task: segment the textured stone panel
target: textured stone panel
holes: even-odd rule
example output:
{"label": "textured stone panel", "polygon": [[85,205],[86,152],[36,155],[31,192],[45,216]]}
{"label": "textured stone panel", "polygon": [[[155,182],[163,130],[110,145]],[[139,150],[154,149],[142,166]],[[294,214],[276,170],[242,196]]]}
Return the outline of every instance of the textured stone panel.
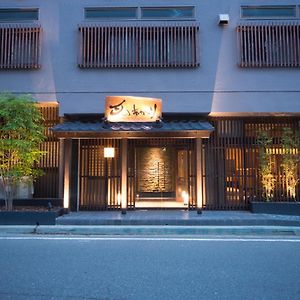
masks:
{"label": "textured stone panel", "polygon": [[176,153],[174,148],[160,147],[154,147],[150,148],[137,148],[137,180],[138,192],[173,192],[175,189],[175,182],[176,162],[175,158]]}

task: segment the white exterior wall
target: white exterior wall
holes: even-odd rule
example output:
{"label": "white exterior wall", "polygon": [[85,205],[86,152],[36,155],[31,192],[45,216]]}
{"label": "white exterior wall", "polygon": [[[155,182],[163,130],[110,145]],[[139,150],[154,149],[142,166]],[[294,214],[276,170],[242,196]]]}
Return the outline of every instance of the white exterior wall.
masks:
{"label": "white exterior wall", "polygon": [[[300,68],[266,68],[262,69],[248,68],[238,68],[237,63],[237,43],[235,27],[240,20],[240,5],[261,5],[300,4],[299,1],[289,0],[282,1],[258,0],[200,0],[153,0],[149,1],[129,0],[125,1],[119,0],[114,1],[106,0],[0,0],[0,7],[29,7],[40,8],[40,22],[43,28],[42,43],[42,67],[38,70],[0,70],[0,91],[9,91],[19,93],[30,93],[39,101],[58,101],[60,105],[60,114],[69,113],[101,113],[104,109],[104,100],[106,95],[136,95],[163,98],[163,112],[199,112],[228,113],[287,112],[300,113]],[[84,22],[84,7],[99,6],[178,6],[191,5],[196,7],[196,20],[200,25],[200,67],[192,69],[82,69],[77,68],[78,42],[78,24]],[[218,26],[217,22],[219,13],[230,14],[229,26]]]}

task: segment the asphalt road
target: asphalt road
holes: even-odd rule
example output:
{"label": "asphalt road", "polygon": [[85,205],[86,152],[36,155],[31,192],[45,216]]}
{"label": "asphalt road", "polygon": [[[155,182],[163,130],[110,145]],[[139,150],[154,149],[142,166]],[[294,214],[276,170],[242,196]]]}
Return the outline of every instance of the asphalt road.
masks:
{"label": "asphalt road", "polygon": [[49,238],[36,239],[16,237],[0,237],[0,299],[26,300],[39,299],[80,299],[115,300],[136,299],[140,300],[155,299],[265,299],[300,299],[300,239],[250,239],[228,239],[224,240],[212,239],[139,239],[134,238],[128,239],[93,239],[87,238],[77,239]]}

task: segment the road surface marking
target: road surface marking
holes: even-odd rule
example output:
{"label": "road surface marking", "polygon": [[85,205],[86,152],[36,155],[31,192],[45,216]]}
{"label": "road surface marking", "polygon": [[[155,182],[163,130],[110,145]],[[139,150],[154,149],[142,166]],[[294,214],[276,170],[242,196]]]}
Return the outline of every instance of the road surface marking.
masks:
{"label": "road surface marking", "polygon": [[104,237],[92,236],[88,237],[68,236],[25,236],[27,237],[19,236],[0,236],[0,240],[76,240],[91,241],[95,240],[100,241],[98,240],[105,241],[213,241],[220,242],[218,241],[227,242],[285,242],[300,243],[300,237],[295,237],[294,239],[280,238],[200,238],[178,237],[134,237]]}

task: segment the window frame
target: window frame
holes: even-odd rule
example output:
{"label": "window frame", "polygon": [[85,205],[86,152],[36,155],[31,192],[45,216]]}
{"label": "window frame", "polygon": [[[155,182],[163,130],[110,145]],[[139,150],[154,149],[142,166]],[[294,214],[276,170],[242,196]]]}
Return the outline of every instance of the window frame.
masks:
{"label": "window frame", "polygon": [[[83,19],[88,22],[91,21],[95,21],[99,22],[104,21],[124,21],[136,20],[141,21],[164,21],[162,20],[171,21],[186,21],[184,20],[191,21],[195,21],[196,17],[195,18],[196,12],[196,7],[191,5],[184,6],[114,6],[110,6],[104,7],[94,6],[84,7],[83,14]],[[143,9],[153,9],[157,10],[164,9],[176,9],[177,9],[184,8],[182,9],[189,8],[192,10],[192,17],[163,17],[165,16],[159,17],[143,17],[142,15]],[[96,18],[98,17],[91,18],[87,17],[86,14],[87,10],[98,10],[96,9],[103,10],[118,10],[135,9],[135,17],[114,17]]]}
{"label": "window frame", "polygon": [[22,11],[29,11],[36,12],[37,17],[35,18],[24,18],[26,19],[15,18],[1,19],[0,17],[0,23],[15,23],[28,22],[32,22],[39,21],[40,17],[40,9],[37,7],[1,7],[0,10],[0,14],[2,10],[3,11],[17,11],[15,12]]}
{"label": "window frame", "polygon": [[[98,7],[84,7],[83,13],[85,22],[86,21],[100,21],[98,22],[105,21],[113,20],[115,21],[120,20],[124,21],[129,20],[137,20],[139,16],[139,14],[138,7],[134,6],[126,7],[102,7],[96,6]],[[135,17],[103,17],[105,18],[98,17],[88,18],[86,15],[87,10],[99,10],[103,11],[108,10],[106,11],[112,10],[116,10],[114,11],[121,10],[125,10],[128,9],[134,9],[135,11]]]}
{"label": "window frame", "polygon": [[[244,20],[280,20],[285,19],[290,20],[294,20],[299,18],[299,11],[300,7],[297,5],[250,5],[242,5],[240,8],[240,18]],[[246,9],[244,8],[257,9],[271,9],[290,8],[294,8],[295,14],[296,15],[292,17],[284,16],[264,16],[266,17],[260,16],[243,16],[243,9]]]}
{"label": "window frame", "polygon": [[[144,6],[140,7],[140,19],[149,21],[150,20],[195,20],[195,14],[196,16],[195,10],[196,12],[196,7],[194,6]],[[178,18],[171,17],[167,17],[163,16],[159,17],[143,17],[143,10],[151,9],[155,10],[159,10],[176,9],[183,8],[191,8],[192,12],[192,17],[176,17]]]}

